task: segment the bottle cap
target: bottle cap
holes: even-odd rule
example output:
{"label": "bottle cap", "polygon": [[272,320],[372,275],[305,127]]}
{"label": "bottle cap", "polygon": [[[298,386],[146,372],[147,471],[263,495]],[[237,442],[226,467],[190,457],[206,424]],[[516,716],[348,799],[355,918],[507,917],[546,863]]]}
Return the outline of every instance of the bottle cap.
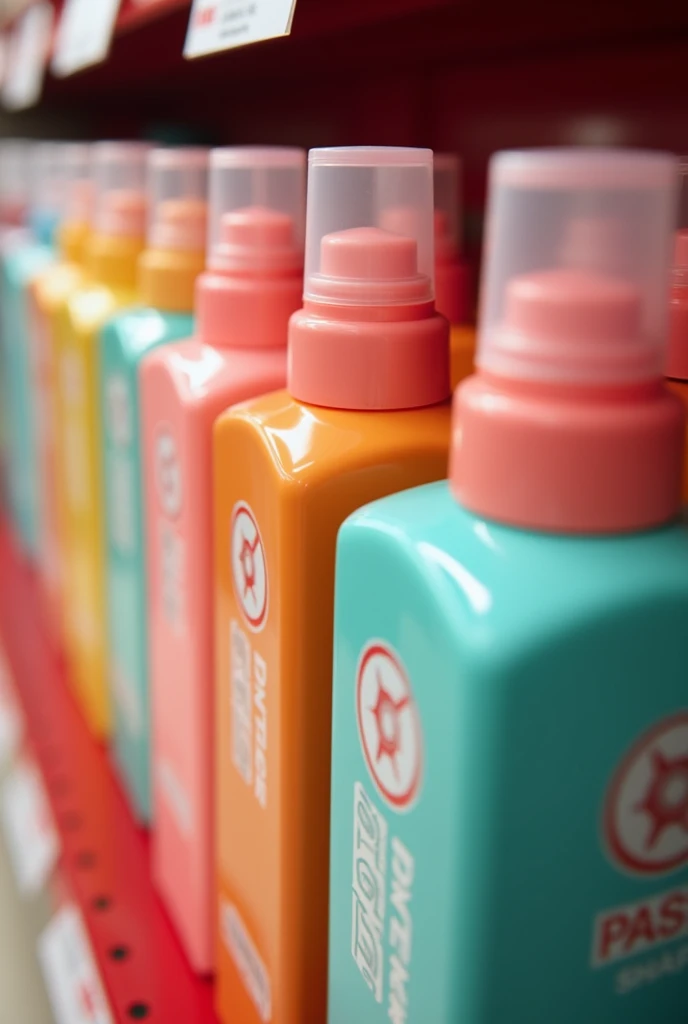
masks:
{"label": "bottle cap", "polygon": [[206,244],[207,218],[208,150],[203,148],[152,149],[148,157],[148,223],[147,244],[149,248],[165,250],[203,252]]}
{"label": "bottle cap", "polygon": [[304,295],[307,302],[346,307],[404,306],[433,302],[434,293],[432,150],[385,147],[349,147],[310,150],[309,159]]}
{"label": "bottle cap", "polygon": [[131,238],[144,238],[146,233],[146,159],[151,147],[147,143],[127,142],[104,142],[93,145],[93,168],[95,191],[94,233],[103,236]]}
{"label": "bottle cap", "polygon": [[487,224],[477,364],[495,375],[533,382],[552,382],[596,385],[619,384],[656,378],[663,367],[667,310],[668,228],[673,223],[675,195],[675,161],[667,155],[640,151],[562,150],[507,152],[493,158],[490,170],[490,204]]}
{"label": "bottle cap", "polygon": [[461,241],[462,227],[460,203],[461,191],[461,161],[458,155],[446,153],[434,153],[434,223],[435,261],[439,262],[458,257],[461,251]]}
{"label": "bottle cap", "polygon": [[229,147],[210,151],[210,200],[207,266],[209,270],[227,274],[292,274],[299,271],[303,262],[303,229],[305,198],[305,153],[302,149],[274,147]]}

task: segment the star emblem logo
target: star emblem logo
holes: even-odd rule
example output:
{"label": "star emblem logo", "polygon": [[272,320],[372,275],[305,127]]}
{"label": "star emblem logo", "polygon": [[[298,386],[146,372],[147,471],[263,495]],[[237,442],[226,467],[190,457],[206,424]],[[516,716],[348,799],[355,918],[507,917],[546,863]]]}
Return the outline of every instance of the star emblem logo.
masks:
{"label": "star emblem logo", "polygon": [[615,773],[606,795],[604,814],[604,831],[607,850],[612,860],[624,870],[642,874],[659,874],[675,870],[688,863],[688,712],[682,712],[661,721],[649,730],[631,747]]}
{"label": "star emblem logo", "polygon": [[249,505],[240,501],[234,508],[231,525],[230,538],[232,578],[235,594],[249,628],[255,632],[260,631],[265,623],[268,605],[268,585],[267,568],[263,544],[257,521]]}
{"label": "star emblem logo", "polygon": [[359,662],[356,692],[356,708],[359,736],[365,760],[371,776],[383,798],[397,811],[409,810],[417,797],[421,782],[423,754],[420,718],[406,671],[400,658],[385,641],[373,641],[366,646]]}

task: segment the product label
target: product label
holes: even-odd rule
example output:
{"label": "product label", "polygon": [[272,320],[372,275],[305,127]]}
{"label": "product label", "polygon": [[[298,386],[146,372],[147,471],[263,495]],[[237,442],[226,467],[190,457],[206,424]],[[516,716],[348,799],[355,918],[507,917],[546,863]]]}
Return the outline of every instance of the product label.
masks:
{"label": "product label", "polygon": [[411,976],[413,927],[412,904],[415,863],[413,855],[397,836],[392,835],[388,845],[389,826],[384,816],[377,810],[360,782],[354,783],[352,910],[352,956],[365,982],[377,1003],[383,1003],[386,989],[387,1014],[392,1024],[405,1024],[409,1019],[409,989]]}
{"label": "product label", "polygon": [[604,911],[596,916],[593,932],[592,961],[594,967],[603,967],[611,963],[631,957],[660,945],[688,935],[688,885],[683,885],[646,899]]}
{"label": "product label", "polygon": [[40,891],[45,885],[56,864],[60,848],[59,839],[52,817],[39,769],[35,763],[26,758],[21,760],[3,784],[1,796],[1,812],[3,831],[19,892],[28,896]]}
{"label": "product label", "polygon": [[58,911],[40,936],[38,944],[38,955],[50,1003],[56,1024],[113,1024],[102,983],[96,967],[87,934],[80,913],[74,905],[68,904]]}
{"label": "product label", "polygon": [[[613,773],[604,797],[602,837],[604,850],[609,860],[619,872],[649,879],[678,870],[688,862],[688,712],[682,711],[656,722],[630,746]],[[688,943],[638,963],[638,955],[652,952],[665,945],[688,935],[688,885],[679,885],[626,904],[603,910],[596,914],[592,927],[591,964],[594,969],[603,969],[634,957],[634,963],[617,971],[614,981],[615,994],[627,995],[639,987],[683,971],[688,967]]]}
{"label": "product label", "polygon": [[163,425],[157,431],[155,440],[154,463],[155,481],[159,505],[162,515],[158,522],[158,542],[160,546],[161,592],[163,614],[170,627],[179,634],[184,631],[186,619],[185,595],[186,585],[186,547],[178,529],[177,522],[182,508],[183,494],[182,465],[179,457],[177,441],[169,426]]}
{"label": "product label", "polygon": [[264,545],[255,515],[247,502],[238,502],[233,509],[231,524],[231,559],[232,579],[236,597],[248,627],[253,632],[260,632],[266,624],[268,611],[268,576]]}
{"label": "product label", "polygon": [[243,780],[252,789],[256,799],[262,808],[266,809],[268,798],[268,777],[267,756],[268,734],[267,687],[268,670],[265,660],[252,646],[247,635],[233,618],[230,622],[230,696],[231,718],[231,753],[232,763]]}
{"label": "product label", "polygon": [[183,56],[191,58],[267,39],[290,34],[296,0],[194,0],[191,12]]}
{"label": "product label", "polygon": [[167,759],[160,759],[157,763],[157,774],[159,785],[166,802],[181,833],[188,838],[192,836],[194,828],[192,805],[187,792],[179,778],[172,763]]}
{"label": "product label", "polygon": [[638,875],[652,876],[674,871],[688,863],[688,711],[683,711],[659,721],[639,738],[626,754],[616,770],[606,793],[604,811],[604,838],[608,857],[617,869]]}
{"label": "product label", "polygon": [[60,385],[65,408],[64,425],[63,450],[66,494],[71,509],[79,510],[88,506],[88,454],[86,440],[86,432],[83,426],[85,395],[85,373],[82,359],[78,353],[68,350],[62,354],[59,367]]}
{"label": "product label", "polygon": [[24,729],[23,718],[16,698],[11,680],[11,673],[4,652],[0,646],[0,772],[4,771],[11,763],[19,748]]}
{"label": "product label", "polygon": [[383,641],[373,640],[366,645],[359,660],[356,685],[356,708],[359,737],[366,764],[379,793],[388,805],[397,812],[410,810],[417,798],[422,781],[423,747],[420,717],[407,674],[399,656]]}
{"label": "product label", "polygon": [[107,455],[107,468],[109,488],[109,508],[110,540],[114,548],[122,555],[132,555],[135,551],[136,545],[135,524],[136,484],[133,446],[134,434],[132,399],[126,379],[120,374],[113,374],[108,377],[105,389],[105,421],[109,447]]}
{"label": "product label", "polygon": [[271,986],[268,971],[236,907],[232,903],[223,902],[221,906],[221,927],[223,940],[230,954],[262,1021],[267,1023],[272,1019]]}

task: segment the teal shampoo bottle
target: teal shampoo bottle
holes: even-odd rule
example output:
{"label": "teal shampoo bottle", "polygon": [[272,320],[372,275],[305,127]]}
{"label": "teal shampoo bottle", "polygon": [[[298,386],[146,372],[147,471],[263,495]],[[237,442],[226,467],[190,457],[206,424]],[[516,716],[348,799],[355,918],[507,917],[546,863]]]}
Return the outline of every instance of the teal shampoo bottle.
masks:
{"label": "teal shampoo bottle", "polygon": [[102,440],[104,461],[108,627],[108,675],[114,712],[113,739],[116,759],[136,813],[142,821],[149,821],[151,803],[146,560],[144,546],[144,516],[140,432],[140,368],[145,355],[163,344],[192,336],[194,281],[205,265],[207,154],[206,149],[154,150],[148,155],[148,190],[149,222],[147,246],[140,258],[138,290],[142,305],[119,314],[104,327],[100,340]]}
{"label": "teal shampoo bottle", "polygon": [[25,554],[33,561],[38,558],[40,544],[41,508],[38,448],[39,410],[35,391],[29,296],[29,285],[55,258],[53,238],[58,218],[58,166],[60,145],[55,143],[37,143],[32,145],[25,144],[30,201],[28,221],[31,230],[14,234],[3,244],[0,279],[0,297],[2,324],[3,397],[6,409],[7,441],[7,475],[11,518]]}
{"label": "teal shampoo bottle", "polygon": [[669,263],[677,170],[673,157],[632,151],[536,151],[499,154],[492,162],[477,372],[456,390],[449,481],[409,490],[365,507],[346,521],[338,537],[335,607],[328,1024],[581,1024],[686,1024],[688,1004],[688,533],[679,519],[683,417],[679,401],[662,385]]}

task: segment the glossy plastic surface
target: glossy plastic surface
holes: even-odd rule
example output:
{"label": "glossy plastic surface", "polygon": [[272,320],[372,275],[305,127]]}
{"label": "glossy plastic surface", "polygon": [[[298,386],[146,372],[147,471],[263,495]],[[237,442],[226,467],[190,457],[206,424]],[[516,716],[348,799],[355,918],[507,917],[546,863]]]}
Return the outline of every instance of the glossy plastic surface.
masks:
{"label": "glossy plastic surface", "polygon": [[219,1012],[226,1024],[255,1024],[269,1018],[277,1024],[320,1024],[325,1013],[332,631],[335,539],[340,524],[353,509],[374,497],[445,475],[450,424],[448,404],[407,411],[358,413],[307,406],[280,391],[230,411],[218,420],[215,431],[216,698],[218,795],[219,948],[217,992]]}
{"label": "glossy plastic surface", "polygon": [[54,328],[57,311],[66,303],[67,299],[83,282],[83,268],[78,263],[61,260],[49,266],[34,279],[30,286],[28,299],[30,311],[34,398],[37,415],[38,469],[38,485],[41,498],[41,509],[39,539],[39,564],[48,611],[47,620],[54,638],[62,640],[65,634],[64,621],[65,612],[64,595],[63,522],[64,512],[59,503],[60,483],[64,473],[61,450],[58,444],[57,395],[57,350]]}
{"label": "glossy plastic surface", "polygon": [[215,348],[193,340],[168,345],[150,354],[141,373],[144,486],[149,607],[150,678],[153,752],[153,874],[193,966],[201,973],[213,969],[215,955],[213,936],[215,897],[213,862],[214,723],[213,656],[212,466],[211,441],[213,420],[231,404],[283,386],[286,373],[286,349]]}
{"label": "glossy plastic surface", "polygon": [[113,246],[107,245],[111,240],[101,236],[92,240],[87,267],[101,270],[101,277],[91,278],[70,296],[55,318],[58,371],[58,443],[65,463],[59,501],[64,511],[65,606],[67,611],[66,651],[70,668],[70,676],[91,726],[98,735],[107,734],[110,726],[110,709],[107,684],[105,563],[102,458],[100,441],[99,334],[106,321],[118,310],[134,305],[136,264],[142,241],[115,239]]}
{"label": "glossy plastic surface", "polygon": [[151,308],[136,308],[119,314],[107,323],[101,333],[99,378],[100,440],[103,462],[104,509],[108,640],[108,679],[111,697],[114,752],[138,817],[147,822],[150,817],[150,735],[148,633],[148,594],[145,556],[140,386],[141,359],[163,344],[191,336],[194,321],[191,313],[167,314]]}
{"label": "glossy plastic surface", "polygon": [[[583,1019],[610,1024],[682,1023],[688,994],[685,960],[685,887],[688,880],[685,768],[688,753],[684,637],[688,606],[688,535],[682,524],[625,537],[581,538],[547,536],[495,525],[463,511],[444,482],[391,497],[358,512],[344,525],[338,540],[335,615],[329,1024],[383,1024],[401,1007],[412,1019],[436,1024],[514,1022],[577,1024]],[[632,871],[612,851],[612,835],[621,820],[625,844],[645,865]],[[371,648],[385,652],[370,663]]]}
{"label": "glossy plastic surface", "polygon": [[37,421],[33,380],[28,292],[30,282],[55,259],[53,249],[37,242],[27,235],[15,244],[4,248],[1,262],[0,301],[2,324],[0,340],[3,350],[2,386],[7,430],[8,472],[10,498],[13,520],[27,554],[32,558],[38,557],[40,542],[41,497],[39,489]]}

